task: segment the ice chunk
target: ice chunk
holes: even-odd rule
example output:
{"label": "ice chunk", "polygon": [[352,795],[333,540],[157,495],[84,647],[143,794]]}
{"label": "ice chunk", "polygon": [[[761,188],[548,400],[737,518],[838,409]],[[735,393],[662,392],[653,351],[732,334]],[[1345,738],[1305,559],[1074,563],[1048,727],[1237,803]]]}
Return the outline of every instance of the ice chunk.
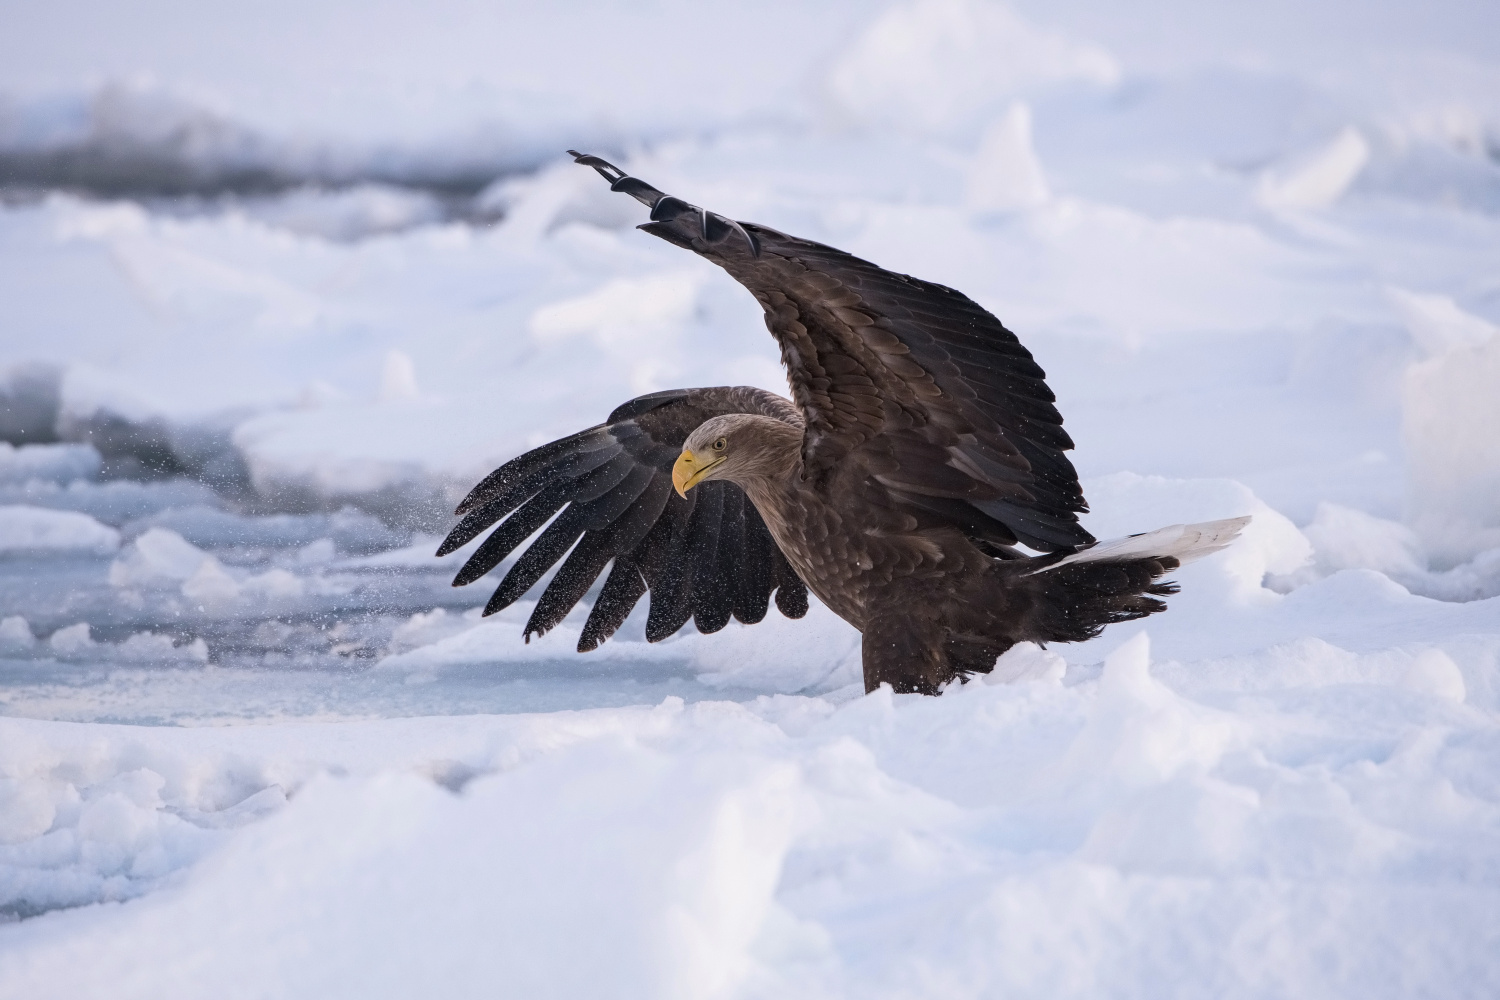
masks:
{"label": "ice chunk", "polygon": [[1429,357],[1437,357],[1457,348],[1477,348],[1487,343],[1500,332],[1500,327],[1464,310],[1447,296],[1418,293],[1395,287],[1386,288],[1386,295],[1421,350]]}
{"label": "ice chunk", "polygon": [[166,528],[152,527],[135,539],[111,566],[109,576],[110,582],[116,587],[143,586],[158,586],[178,584],[193,578],[204,564],[213,558],[189,542],[176,532]]}
{"label": "ice chunk", "polygon": [[1240,599],[1256,600],[1271,596],[1262,586],[1267,574],[1290,574],[1306,565],[1312,555],[1311,545],[1290,520],[1264,503],[1242,484],[1231,480],[1181,480],[1130,473],[1121,473],[1085,481],[1085,491],[1096,513],[1088,516],[1086,524],[1095,535],[1105,539],[1151,527],[1150,521],[1174,520],[1189,523],[1249,515],[1252,519],[1235,542],[1223,554],[1205,564],[1213,576],[1197,571],[1195,585],[1173,600],[1173,607],[1196,602],[1207,593],[1203,589],[1214,577]]}
{"label": "ice chunk", "polygon": [[1401,677],[1401,683],[1409,689],[1457,703],[1462,703],[1466,700],[1467,690],[1462,671],[1446,651],[1435,648],[1425,648],[1416,653]]}
{"label": "ice chunk", "polygon": [[1262,204],[1275,209],[1319,209],[1331,205],[1341,197],[1364,168],[1370,157],[1370,144],[1356,128],[1346,127],[1325,144],[1313,150],[1290,157],[1263,173],[1258,183],[1257,194]]}
{"label": "ice chunk", "polygon": [[1118,647],[1106,658],[1088,723],[1060,763],[1061,770],[1080,766],[1083,783],[1107,799],[1115,796],[1123,785],[1141,785],[1172,778],[1184,772],[1203,773],[1235,745],[1244,728],[1234,718],[1182,698],[1151,675],[1150,638],[1142,631]]}
{"label": "ice chunk", "polygon": [[226,572],[216,559],[205,557],[194,572],[181,585],[181,593],[190,600],[205,606],[215,606],[233,602],[240,594],[240,584]]}
{"label": "ice chunk", "polygon": [[306,591],[306,587],[302,579],[284,569],[274,568],[263,573],[250,576],[241,585],[244,592],[258,595],[270,600],[286,601],[301,597]]}
{"label": "ice chunk", "polygon": [[1326,502],[1319,504],[1314,521],[1302,530],[1314,549],[1316,569],[1326,574],[1346,569],[1363,568],[1379,571],[1399,580],[1426,572],[1426,557],[1420,540],[1411,529],[1399,523],[1381,519],[1358,510]]}
{"label": "ice chunk", "polygon": [[0,777],[0,844],[15,844],[41,836],[51,827],[56,815],[56,809],[46,786],[39,781]]}
{"label": "ice chunk", "polygon": [[1034,207],[1048,201],[1049,190],[1044,171],[1033,147],[1030,108],[1020,101],[1011,104],[1002,116],[990,124],[983,134],[973,162],[968,169],[965,191],[965,206],[972,210],[984,212],[1006,212]]}
{"label": "ice chunk", "polygon": [[[204,607],[224,605],[238,598],[241,592],[240,584],[214,557],[188,542],[176,532],[166,528],[154,527],[141,534],[110,567],[109,581],[114,587],[160,589],[177,587],[186,598]],[[278,583],[261,589],[286,588]]]}
{"label": "ice chunk", "polygon": [[[142,392],[132,379],[122,374],[84,363],[72,365],[65,370],[60,389],[61,397],[59,422],[82,421],[101,413],[133,425],[144,425],[161,418],[161,406],[146,393]],[[61,228],[65,231],[69,228],[65,223]]]}
{"label": "ice chunk", "polygon": [[987,0],[915,0],[892,5],[863,33],[831,69],[826,86],[840,108],[858,120],[874,125],[922,133],[947,134],[977,125],[1015,96],[1068,81],[1111,86],[1120,74],[1112,55],[1099,46],[1033,25],[1007,7]]}
{"label": "ice chunk", "polygon": [[75,658],[89,654],[98,644],[92,639],[90,626],[86,623],[78,623],[55,631],[48,641],[49,648],[55,654],[64,658]]}
{"label": "ice chunk", "polygon": [[442,203],[431,193],[376,183],[365,183],[337,190],[306,186],[276,196],[251,199],[242,203],[242,210],[259,221],[300,234],[339,240],[356,240],[375,234],[392,232],[442,221],[446,215]]}
{"label": "ice chunk", "polygon": [[311,566],[325,564],[332,561],[338,553],[334,542],[331,538],[322,538],[313,541],[299,548],[296,553],[295,558],[298,565]]}
{"label": "ice chunk", "polygon": [[170,636],[149,631],[134,633],[118,644],[95,641],[89,623],[78,623],[55,631],[47,642],[47,652],[63,660],[76,661],[166,664],[205,663],[209,660],[207,645],[201,638],[179,643]]}
{"label": "ice chunk", "polygon": [[[133,766],[111,756],[95,765],[49,871],[32,856],[25,867],[44,904],[131,896],[189,865],[209,847],[228,841],[217,863],[194,873],[168,920],[178,929],[162,942],[168,960],[221,930],[220,908],[232,899],[239,926],[258,928],[280,911],[286,933],[306,946],[320,977],[353,955],[348,946],[394,917],[411,941],[461,947],[526,997],[596,994],[607,981],[631,995],[682,997],[728,996],[758,969],[756,946],[768,922],[789,919],[775,899],[787,851],[812,812],[800,770],[770,748],[730,753],[662,752],[645,741],[585,733],[573,739],[557,731],[542,758],[475,779],[457,796],[430,780],[434,762],[380,774],[363,767],[353,781],[317,776],[283,809],[273,791],[264,805],[246,803],[247,821],[266,811],[276,814],[231,836],[184,820],[205,797],[194,777],[203,767],[182,750],[138,753]],[[469,994],[477,966],[442,951],[436,965],[400,975],[401,994],[421,982],[443,994]],[[580,964],[570,949],[549,945],[578,920],[578,892],[592,898],[593,959]],[[362,995],[392,983],[383,936],[364,962],[365,974],[334,976]],[[477,889],[496,904],[484,909],[497,946],[480,957],[465,941]],[[570,832],[575,806],[585,804],[609,838],[580,838]],[[722,722],[749,737],[776,738],[772,728],[741,711]],[[679,702],[629,727],[673,734]],[[236,978],[254,982],[265,972],[239,969],[246,950],[234,945],[227,953]],[[310,909],[297,903],[336,885],[333,909]],[[520,811],[548,818],[540,823],[505,822]],[[216,965],[213,992],[222,994],[224,965]],[[393,880],[379,875],[393,870],[418,876]]]}
{"label": "ice chunk", "polygon": [[47,484],[39,487],[35,480],[18,490],[7,491],[0,487],[0,494],[29,504],[84,513],[110,526],[119,527],[140,519],[149,519],[169,509],[196,506],[211,506],[220,499],[207,485],[182,478],[168,480],[142,481],[118,479],[103,482],[75,481],[64,487]]}
{"label": "ice chunk", "polygon": [[11,615],[0,619],[0,655],[29,652],[36,644],[36,639],[26,619],[19,615]]}
{"label": "ice chunk", "polygon": [[[1448,651],[1439,646],[1420,643],[1361,654],[1315,637],[1304,637],[1271,646],[1251,656],[1233,657],[1193,664],[1192,685],[1212,690],[1246,692],[1297,691],[1304,692],[1343,685],[1364,685],[1403,689],[1459,703],[1467,698],[1467,685],[1463,670]],[[1174,678],[1184,676],[1179,670]]]}
{"label": "ice chunk", "polygon": [[332,559],[336,549],[348,552],[380,551],[401,543],[407,535],[388,527],[373,516],[353,508],[344,508],[332,513],[292,514],[248,516],[189,501],[126,525],[129,530],[157,527],[172,530],[194,545],[211,548],[231,546],[271,547],[304,547],[305,553],[298,561],[317,562]]}
{"label": "ice chunk", "polygon": [[1383,574],[1415,594],[1442,600],[1467,602],[1500,595],[1500,548],[1483,550],[1469,560],[1440,571],[1431,569],[1427,550],[1418,534],[1406,525],[1335,504],[1324,503],[1319,505],[1315,519],[1302,531],[1314,548],[1313,564],[1289,576],[1272,580],[1275,589],[1287,590],[1324,576],[1350,569],[1369,569]]}
{"label": "ice chunk", "polygon": [[378,397],[380,402],[393,402],[418,399],[420,395],[416,379],[414,362],[407,353],[397,350],[387,351],[383,364],[381,382]]}
{"label": "ice chunk", "polygon": [[394,654],[405,652],[431,644],[463,630],[464,623],[448,614],[442,607],[430,611],[415,613],[393,631],[390,642],[390,652]]}
{"label": "ice chunk", "polygon": [[1450,564],[1465,560],[1481,550],[1500,547],[1500,388],[1500,336],[1483,336],[1475,323],[1445,322],[1437,310],[1425,310],[1424,322],[1441,325],[1450,346],[1446,351],[1410,366],[1402,390],[1402,430],[1405,447],[1411,523],[1436,560]]}
{"label": "ice chunk", "polygon": [[[38,754],[29,732],[10,732],[5,747],[19,771],[0,777],[0,913],[25,916],[55,908],[133,897],[196,860],[209,845],[223,838],[219,832],[182,820],[167,803],[168,779],[156,770],[123,760],[118,748],[96,743],[97,753],[85,759],[76,757],[62,767]],[[178,789],[176,806],[199,805],[208,797]],[[179,761],[153,764],[167,770]]]}
{"label": "ice chunk", "polygon": [[677,271],[634,278],[613,280],[584,295],[540,307],[531,315],[530,330],[538,340],[544,341],[584,334],[594,334],[601,346],[626,340],[632,346],[643,338],[666,331],[688,320],[693,314],[701,281],[696,271]]}
{"label": "ice chunk", "polygon": [[101,463],[99,452],[91,444],[32,444],[16,447],[6,441],[0,441],[0,484],[16,484],[37,481],[65,484],[78,480],[92,479],[98,474]]}
{"label": "ice chunk", "polygon": [[[255,489],[262,495],[279,497],[304,509],[338,509],[355,501],[364,510],[376,510],[387,522],[433,530],[446,523],[453,506],[483,468],[499,464],[506,452],[493,448],[493,417],[425,398],[384,404],[372,401],[309,410],[266,413],[243,422],[234,431],[234,441],[246,460]],[[431,428],[440,426],[455,433],[434,434]],[[466,470],[461,481],[455,469]]]}
{"label": "ice chunk", "polygon": [[22,505],[0,505],[0,556],[17,555],[47,555],[74,554],[103,556],[111,554],[119,548],[120,538],[119,532],[82,513]]}
{"label": "ice chunk", "polygon": [[111,651],[110,657],[124,662],[167,663],[207,663],[209,656],[207,645],[201,637],[182,643],[174,642],[171,636],[146,631],[133,634]]}
{"label": "ice chunk", "polygon": [[675,271],[634,278],[619,278],[581,296],[541,306],[532,315],[529,326],[532,336],[543,345],[585,335],[612,361],[625,367],[631,388],[638,393],[662,388],[661,379],[673,373],[661,363],[662,346],[674,344],[697,310],[702,273],[695,271]]}
{"label": "ice chunk", "polygon": [[1480,551],[1471,559],[1445,570],[1428,572],[1414,578],[1401,578],[1400,582],[1414,593],[1439,599],[1464,602],[1500,596],[1500,547]]}
{"label": "ice chunk", "polygon": [[1066,671],[1066,661],[1055,651],[1045,649],[1035,643],[1023,642],[1015,645],[998,657],[991,673],[979,676],[985,683],[998,684],[1032,680],[1054,682],[1061,681]]}

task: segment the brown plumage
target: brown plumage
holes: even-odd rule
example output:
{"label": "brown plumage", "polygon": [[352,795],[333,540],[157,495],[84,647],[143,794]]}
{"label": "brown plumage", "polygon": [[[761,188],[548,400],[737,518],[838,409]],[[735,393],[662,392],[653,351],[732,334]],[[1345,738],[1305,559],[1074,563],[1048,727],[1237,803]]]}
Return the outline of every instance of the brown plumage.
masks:
{"label": "brown plumage", "polygon": [[863,634],[865,686],[934,693],[949,680],[992,669],[996,656],[1017,642],[1081,641],[1098,635],[1105,625],[1155,613],[1175,587],[1157,580],[1180,563],[1226,546],[1248,519],[1180,526],[1099,545],[1076,519],[1087,507],[1067,452],[1072,446],[1038,364],[999,320],[957,291],[883,269],[830,247],[721,217],[665,195],[598,158],[574,153],[576,159],[652,209],[644,230],[721,265],[755,296],[781,349],[793,400],[746,386],[673,390],[640,397],[619,407],[605,423],[523,455],[486,477],[457,509],[463,517],[438,552],[449,553],[505,517],[458,574],[454,585],[470,583],[495,567],[538,528],[548,525],[508,571],[485,610],[492,614],[516,600],[566,553],[526,626],[526,637],[557,625],[612,562],[578,644],[586,652],[608,638],[649,590],[648,640],[664,639],[692,619],[702,633],[763,618],[773,592],[784,615],[805,614],[808,589]]}

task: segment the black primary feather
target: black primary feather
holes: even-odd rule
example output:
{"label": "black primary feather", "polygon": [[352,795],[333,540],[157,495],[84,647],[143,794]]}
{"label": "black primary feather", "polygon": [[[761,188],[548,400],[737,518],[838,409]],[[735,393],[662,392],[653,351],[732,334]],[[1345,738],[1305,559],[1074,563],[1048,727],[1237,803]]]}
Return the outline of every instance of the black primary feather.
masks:
{"label": "black primary feather", "polygon": [[642,596],[651,595],[646,634],[653,642],[671,635],[691,620],[704,632],[718,631],[734,616],[745,622],[762,620],[776,591],[778,607],[805,610],[806,592],[740,488],[726,482],[704,483],[684,500],[672,490],[671,469],[688,434],[708,418],[727,413],[753,413],[798,422],[796,411],[782,398],[747,386],[668,390],[637,397],[614,409],[606,422],[513,458],[480,482],[457,509],[462,518],[438,549],[439,556],[454,551],[495,526],[456,575],[454,586],[466,585],[489,573],[531,538],[484,607],[487,616],[513,604],[562,562],[544,588],[526,626],[525,635],[544,634],[564,619],[612,565],[579,639],[580,652],[596,648],[618,629]]}

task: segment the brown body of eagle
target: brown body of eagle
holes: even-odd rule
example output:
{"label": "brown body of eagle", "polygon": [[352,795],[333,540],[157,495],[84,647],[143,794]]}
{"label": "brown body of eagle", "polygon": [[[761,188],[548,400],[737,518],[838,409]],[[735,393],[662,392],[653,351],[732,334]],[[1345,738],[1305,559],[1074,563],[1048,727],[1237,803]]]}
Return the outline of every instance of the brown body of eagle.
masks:
{"label": "brown body of eagle", "polygon": [[779,610],[795,619],[807,611],[807,589],[862,633],[866,690],[888,683],[897,691],[935,693],[949,680],[991,670],[998,655],[1017,642],[1086,641],[1108,625],[1159,612],[1175,587],[1158,579],[1182,562],[1227,546],[1248,519],[1181,525],[1100,545],[1077,521],[1087,507],[1067,451],[1072,447],[1041,370],[1025,347],[995,317],[956,290],[885,270],[833,248],[704,211],[656,190],[596,157],[572,154],[652,210],[644,230],[717,263],[756,296],[782,353],[793,400],[749,387],[680,388],[625,402],[600,425],[519,456],[484,479],[457,509],[463,517],[438,552],[452,552],[500,520],[453,581],[457,587],[482,577],[546,524],[508,571],[484,611],[492,614],[518,599],[566,554],[526,625],[526,638],[557,625],[611,566],[583,629],[579,651],[592,650],[616,631],[648,590],[647,639],[662,640],[692,620],[702,633],[763,619],[773,593]]}

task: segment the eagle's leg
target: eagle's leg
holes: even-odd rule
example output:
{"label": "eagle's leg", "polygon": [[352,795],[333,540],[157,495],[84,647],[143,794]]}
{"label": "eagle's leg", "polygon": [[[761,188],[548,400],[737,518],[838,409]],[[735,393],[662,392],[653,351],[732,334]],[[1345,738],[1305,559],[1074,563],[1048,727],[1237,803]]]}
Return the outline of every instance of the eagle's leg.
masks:
{"label": "eagle's leg", "polygon": [[938,622],[894,604],[871,610],[864,623],[862,649],[863,670],[866,692],[873,692],[883,683],[888,683],[898,693],[937,694],[941,686],[956,675],[944,652],[945,628]]}

